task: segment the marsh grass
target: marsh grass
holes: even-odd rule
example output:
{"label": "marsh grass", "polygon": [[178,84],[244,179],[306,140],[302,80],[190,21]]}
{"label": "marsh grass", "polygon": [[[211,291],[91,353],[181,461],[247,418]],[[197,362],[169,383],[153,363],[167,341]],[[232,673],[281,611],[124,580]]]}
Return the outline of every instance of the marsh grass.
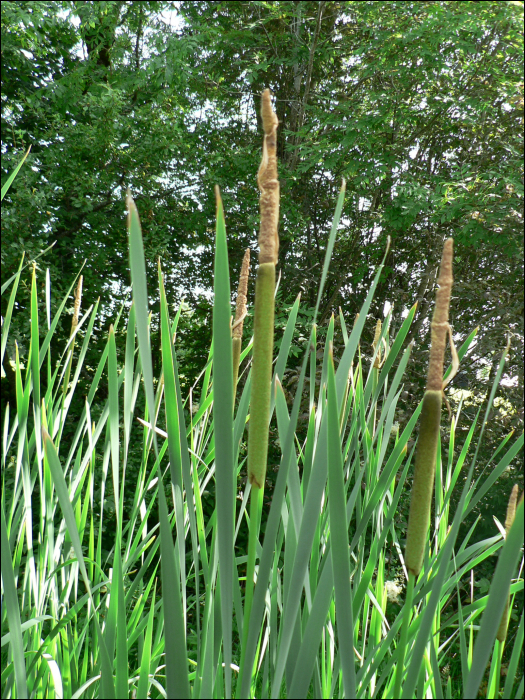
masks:
{"label": "marsh grass", "polygon": [[[457,428],[464,420],[462,401],[442,428],[435,461],[433,510],[418,578],[410,576],[411,594],[405,597],[404,531],[397,529],[396,511],[412,482],[414,450],[407,445],[416,435],[422,404],[417,405],[403,430],[396,430],[396,415],[412,345],[405,342],[415,313],[415,305],[394,337],[390,331],[390,313],[381,323],[370,362],[361,355],[360,340],[383,266],[379,267],[351,332],[340,314],[343,351],[338,361],[334,356],[335,322],[329,320],[321,364],[317,361],[316,319],[344,201],[344,183],[336,207],[311,328],[291,408],[282,387],[300,303],[298,298],[288,319],[271,376],[269,410],[280,440],[280,463],[262,535],[258,521],[262,499],[248,512],[251,484],[240,480],[244,462],[239,457],[250,415],[251,369],[234,406],[230,279],[224,213],[218,196],[212,348],[194,393],[200,400],[193,414],[181,393],[175,346],[180,311],[170,318],[160,263],[158,267],[162,364],[161,377],[153,377],[145,261],[139,216],[131,196],[127,194],[130,266],[134,300],[125,318],[122,310],[111,327],[80,417],[68,415],[93,333],[99,302],[82,313],[60,358],[52,355],[51,342],[75,282],[52,318],[49,276],[44,286],[45,320],[38,315],[37,271],[33,267],[30,303],[31,348],[24,367],[16,349],[16,406],[6,406],[2,434],[2,697],[187,697],[200,698],[246,697],[394,698],[397,662],[402,697],[476,697],[488,663],[487,697],[522,697],[524,678],[516,676],[523,647],[523,613],[513,638],[496,639],[507,601],[523,590],[523,501],[518,505],[509,532],[478,541],[475,522],[461,540],[457,534],[471,512],[521,452],[524,437],[508,434],[475,480],[474,472],[487,418],[505,363],[504,350],[485,414],[476,416],[462,444],[457,444]],[[477,567],[498,553],[498,561],[489,592],[466,603],[459,595],[463,582],[475,579]],[[10,295],[2,329],[2,364],[23,264],[1,290]],[[246,607],[248,550],[237,545],[248,529],[254,551],[252,604]],[[306,374],[311,376],[308,426],[302,438],[297,428]],[[101,536],[110,508],[115,512],[114,542],[109,556],[103,556]],[[451,648],[458,650],[462,677],[454,684],[446,672]],[[139,473],[129,477],[130,445],[142,444]],[[216,496],[211,518],[203,509],[203,496],[209,488]],[[243,372],[251,356],[253,341],[249,341],[238,357]],[[458,349],[458,360],[464,359],[475,336],[474,330]],[[397,559],[401,578],[388,581],[390,560]],[[503,646],[511,645],[506,677],[501,673]],[[394,613],[387,596],[402,588]],[[117,354],[116,334],[126,339],[124,354]],[[137,412],[138,394],[145,395],[145,413]],[[107,383],[107,398],[100,398],[103,383]],[[156,424],[163,404],[165,421]],[[453,510],[452,493],[461,494]],[[124,508],[126,493],[132,505]]]}

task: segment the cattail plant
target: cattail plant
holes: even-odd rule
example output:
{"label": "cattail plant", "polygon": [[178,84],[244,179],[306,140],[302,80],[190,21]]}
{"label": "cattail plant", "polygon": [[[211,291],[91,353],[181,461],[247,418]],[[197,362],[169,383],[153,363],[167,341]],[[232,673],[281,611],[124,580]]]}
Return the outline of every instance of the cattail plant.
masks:
{"label": "cattail plant", "polygon": [[267,88],[262,95],[262,116],[264,133],[263,154],[258,173],[258,183],[261,193],[260,202],[259,265],[257,273],[254,316],[254,338],[248,450],[248,476],[250,484],[261,490],[264,486],[267,456],[271,373],[273,350],[275,273],[279,243],[278,233],[279,199],[279,184],[277,172],[276,143],[277,117],[272,108],[270,97],[270,92]]}
{"label": "cattail plant", "polygon": [[262,95],[261,111],[264,131],[263,154],[257,177],[260,193],[259,265],[257,273],[255,297],[253,354],[248,445],[248,479],[251,486],[250,528],[245,600],[243,653],[248,632],[253,590],[256,545],[267,465],[268,431],[270,412],[271,378],[273,351],[275,270],[278,254],[279,183],[277,170],[276,139],[278,120],[271,104],[270,92],[267,88]]}
{"label": "cattail plant", "polygon": [[[505,525],[505,533],[507,537],[515,518],[519,490],[519,486],[515,484],[510,495],[506,514]],[[510,595],[508,594],[504,611],[498,630],[496,637],[501,644],[505,641],[507,633],[508,617]]]}
{"label": "cattail plant", "polygon": [[246,302],[247,300],[247,292],[250,264],[250,249],[246,248],[241,267],[236,304],[236,310],[234,322],[232,326],[232,346],[233,368],[233,395],[235,400],[237,381],[242,341],[243,327],[244,320],[247,314]]}
{"label": "cattail plant", "polygon": [[440,428],[442,400],[444,387],[443,372],[447,333],[449,337],[453,358],[453,370],[448,379],[447,384],[457,370],[458,361],[453,343],[449,320],[449,310],[451,291],[453,283],[452,263],[453,259],[453,238],[445,241],[441,262],[435,310],[431,326],[431,346],[426,388],[422,407],[410,506],[405,556],[405,562],[408,572],[408,582],[399,652],[400,657],[397,664],[394,697],[400,697],[407,638],[415,580],[421,571],[428,539],[428,532]]}
{"label": "cattail plant", "polygon": [[448,320],[450,299],[453,280],[452,268],[453,252],[453,239],[449,239],[445,242],[438,281],[439,287],[436,296],[436,304],[431,327],[431,346],[426,388],[423,400],[412,490],[408,526],[405,559],[406,566],[410,575],[417,577],[421,570],[428,538],[428,531],[438,443],[440,432],[441,409],[444,385],[443,380],[443,368],[447,334],[453,349],[452,336]]}

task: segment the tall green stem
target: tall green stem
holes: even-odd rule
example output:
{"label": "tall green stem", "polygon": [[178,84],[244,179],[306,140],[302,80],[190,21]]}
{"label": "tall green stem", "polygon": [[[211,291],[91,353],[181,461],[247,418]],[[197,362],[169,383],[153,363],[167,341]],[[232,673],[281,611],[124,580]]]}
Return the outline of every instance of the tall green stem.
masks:
{"label": "tall green stem", "polygon": [[398,657],[396,665],[395,678],[395,685],[393,698],[401,698],[401,693],[402,682],[404,671],[404,666],[408,636],[408,632],[410,621],[414,587],[415,581],[415,576],[409,572],[405,603],[403,611],[403,619],[400,639],[398,649]]}
{"label": "tall green stem", "polygon": [[248,556],[245,587],[245,594],[243,632],[239,677],[237,687],[239,693],[242,685],[242,677],[244,670],[244,663],[249,627],[248,621],[250,617],[253,597],[256,549],[257,542],[262,510],[263,494],[263,489],[254,484],[251,488],[250,501],[250,516]]}
{"label": "tall green stem", "polygon": [[267,461],[268,435],[273,345],[275,271],[275,265],[271,263],[266,263],[259,266],[257,275],[254,317],[254,333],[252,378],[248,448],[248,474],[250,483],[264,489]]}

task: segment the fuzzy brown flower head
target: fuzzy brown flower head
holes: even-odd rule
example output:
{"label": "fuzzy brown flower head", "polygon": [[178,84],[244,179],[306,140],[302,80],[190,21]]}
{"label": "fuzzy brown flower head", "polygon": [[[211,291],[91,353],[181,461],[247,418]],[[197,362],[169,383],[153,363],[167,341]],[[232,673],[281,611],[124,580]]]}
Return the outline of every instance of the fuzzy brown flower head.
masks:
{"label": "fuzzy brown flower head", "polygon": [[233,338],[242,338],[243,326],[243,321],[247,314],[247,309],[246,305],[247,299],[247,292],[250,263],[250,249],[248,248],[245,253],[243,259],[239,281],[237,298],[236,303],[236,311],[232,334]]}
{"label": "fuzzy brown flower head", "polygon": [[453,238],[445,240],[438,282],[439,288],[436,294],[436,302],[434,314],[431,326],[431,347],[426,389],[442,391],[443,386],[443,368],[447,336],[449,329],[449,309],[451,293],[453,282],[452,266],[453,256]]}
{"label": "fuzzy brown flower head", "polygon": [[80,309],[82,292],[83,276],[81,275],[79,279],[75,293],[74,310],[72,321],[72,327],[71,332],[73,332],[77,326],[80,313]]}
{"label": "fuzzy brown flower head", "polygon": [[[381,335],[382,325],[381,321],[382,320],[378,319],[376,325],[373,343],[372,345],[374,354],[375,352]],[[374,361],[374,367],[379,368],[381,364],[381,351],[380,349]]]}
{"label": "fuzzy brown flower head", "polygon": [[278,119],[272,107],[269,88],[262,93],[261,111],[264,131],[263,154],[257,177],[259,189],[261,193],[260,200],[260,213],[261,217],[259,237],[259,263],[277,263],[279,243],[278,232],[279,204],[279,185],[277,169],[277,157],[276,152],[277,144],[276,135],[278,123]]}

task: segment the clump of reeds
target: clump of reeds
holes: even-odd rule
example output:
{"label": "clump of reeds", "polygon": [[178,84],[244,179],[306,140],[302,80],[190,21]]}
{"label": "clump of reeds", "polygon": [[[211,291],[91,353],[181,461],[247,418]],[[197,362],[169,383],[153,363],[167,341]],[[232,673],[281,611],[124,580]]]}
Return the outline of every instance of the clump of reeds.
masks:
{"label": "clump of reeds", "polygon": [[[422,418],[406,559],[409,572],[400,638],[397,618],[388,631],[384,592],[387,557],[398,544],[395,522],[410,463],[405,457],[421,405],[401,433],[392,425],[400,386],[413,343],[407,347],[393,376],[389,374],[414,320],[415,304],[391,344],[389,329],[377,327],[370,377],[365,378],[358,344],[384,264],[379,268],[349,337],[341,314],[344,349],[336,371],[333,360],[333,318],[324,355],[325,381],[316,386],[316,332],[314,319],[290,416],[281,384],[275,382],[276,425],[282,452],[263,539],[259,544],[260,516],[266,469],[273,340],[273,301],[277,248],[278,183],[275,150],[276,120],[267,90],[263,96],[264,146],[259,178],[261,193],[261,254],[258,274],[251,406],[249,482],[235,526],[235,475],[243,467],[232,446],[249,413],[244,400],[232,421],[232,345],[240,339],[246,292],[239,291],[236,319],[231,323],[230,284],[223,208],[217,188],[217,229],[213,339],[202,382],[200,410],[186,418],[176,354],[172,346],[180,313],[172,323],[159,266],[161,369],[155,393],[145,257],[138,211],[128,193],[129,246],[133,301],[124,330],[113,324],[81,415],[61,410],[73,398],[97,315],[97,305],[85,311],[84,337],[71,387],[62,371],[70,363],[79,322],[81,280],[77,288],[69,348],[52,373],[50,340],[74,285],[68,291],[45,338],[40,342],[36,273],[32,277],[30,309],[31,347],[26,373],[16,348],[16,416],[4,413],[2,462],[8,488],[1,505],[4,663],[2,697],[149,697],[232,697],[232,670],[238,672],[235,697],[443,697],[441,669],[447,677],[446,696],[476,697],[491,649],[495,649],[486,697],[520,697],[518,670],[524,637],[508,632],[512,647],[503,690],[498,687],[508,614],[508,590],[521,591],[523,562],[517,582],[509,589],[523,542],[523,508],[513,488],[505,525],[507,534],[488,597],[464,609],[458,595],[458,616],[442,615],[454,601],[461,578],[495,551],[484,542],[461,548],[461,566],[450,566],[460,525],[523,448],[523,435],[503,450],[509,435],[498,446],[499,463],[472,486],[474,456],[451,528],[447,530],[453,483],[459,476],[475,430],[471,428],[459,458],[454,464],[454,421],[451,427],[448,473],[437,481],[440,524],[432,551],[426,552],[443,386],[443,367],[452,276],[452,241],[445,244],[432,336],[432,350]],[[283,377],[299,310],[298,299],[285,327],[275,376]],[[304,444],[298,444],[298,421],[309,358],[311,365],[309,424]],[[446,652],[460,633],[462,687],[451,688]],[[344,200],[343,184],[329,238],[317,306],[321,299]],[[115,529],[111,552],[104,550],[102,534],[112,535],[106,496],[109,474],[113,477]],[[21,262],[2,322],[2,360],[22,267]],[[244,611],[242,601],[246,547],[238,536],[245,519],[250,523]],[[133,430],[141,385],[146,395],[143,429]],[[210,477],[215,479],[215,509],[211,517],[203,499]],[[94,398],[107,366],[108,398]],[[486,416],[503,372],[507,346],[494,381]],[[474,619],[485,609],[473,654]],[[116,332],[126,340],[121,372]],[[41,363],[49,367],[46,392],[41,390]],[[168,467],[171,478],[171,504],[162,480]],[[156,427],[162,400],[167,432]],[[414,583],[424,558],[429,563],[415,590]],[[422,615],[411,622],[414,594]],[[237,638],[232,631],[234,619],[241,638],[239,667]],[[460,348],[463,357],[476,334],[475,330]],[[251,488],[250,518],[244,504]],[[458,360],[451,341],[453,372]],[[79,582],[89,594],[78,598]],[[158,588],[158,565],[162,571],[162,590]],[[470,649],[463,628],[470,627]]]}

